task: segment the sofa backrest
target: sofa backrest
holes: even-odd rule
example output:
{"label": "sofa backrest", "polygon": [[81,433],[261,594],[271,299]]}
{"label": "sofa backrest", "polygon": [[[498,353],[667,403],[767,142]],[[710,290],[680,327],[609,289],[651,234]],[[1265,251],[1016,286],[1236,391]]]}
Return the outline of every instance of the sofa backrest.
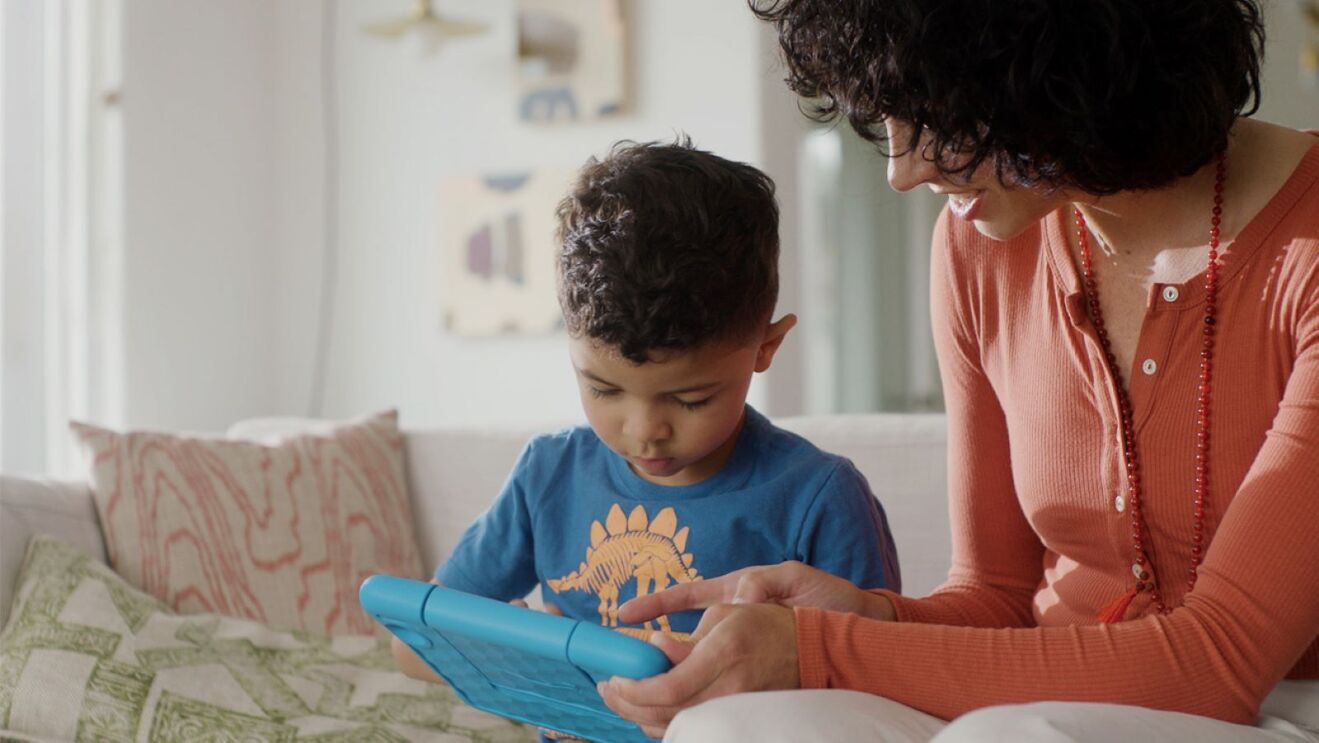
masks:
{"label": "sofa backrest", "polygon": [[[902,562],[905,594],[922,595],[940,583],[947,572],[950,552],[945,492],[945,424],[942,416],[881,414],[783,418],[775,422],[803,435],[823,448],[851,458],[865,475],[887,511]],[[413,496],[418,539],[427,565],[434,566],[448,554],[465,528],[487,507],[500,489],[518,453],[534,432],[530,430],[478,430],[464,428],[407,431],[405,437],[409,483]],[[17,571],[30,536],[39,533],[54,534],[104,561],[105,551],[90,493],[84,482],[57,482],[0,476],[0,619],[6,616]],[[230,437],[270,441],[325,424],[303,419],[261,419],[241,422],[230,429]]]}
{"label": "sofa backrest", "polygon": [[[783,418],[774,422],[807,438],[823,449],[849,457],[857,465],[886,509],[902,563],[904,593],[921,596],[943,581],[949,567],[950,543],[946,501],[945,451],[946,437],[943,415],[876,414]],[[515,459],[534,430],[476,430],[464,428],[411,431],[406,434],[408,469],[421,549],[428,566],[436,565],[449,554],[464,529],[489,505],[502,486]]]}
{"label": "sofa backrest", "polygon": [[37,534],[54,535],[96,559],[107,561],[106,549],[90,490],[84,482],[33,479],[0,475],[0,626],[7,620],[18,576],[30,539]]}

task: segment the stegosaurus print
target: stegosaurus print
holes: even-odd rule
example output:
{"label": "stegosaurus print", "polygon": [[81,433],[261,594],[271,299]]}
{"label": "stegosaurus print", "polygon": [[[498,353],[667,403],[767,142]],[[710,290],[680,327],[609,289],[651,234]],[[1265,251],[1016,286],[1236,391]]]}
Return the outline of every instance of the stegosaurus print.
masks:
{"label": "stegosaurus print", "polygon": [[[546,581],[555,594],[567,590],[578,590],[599,596],[600,625],[616,628],[620,588],[633,578],[637,578],[636,596],[662,591],[672,583],[686,583],[702,579],[692,567],[693,555],[684,551],[689,533],[688,526],[677,531],[677,518],[673,507],[665,507],[651,521],[642,505],[637,505],[626,518],[621,507],[615,503],[610,509],[603,526],[597,519],[591,525],[591,546],[587,548],[585,561],[574,571],[560,578]],[[658,631],[677,636],[681,634],[672,632],[666,615],[655,620]],[[650,635],[648,627],[639,630],[619,629],[644,638]]]}

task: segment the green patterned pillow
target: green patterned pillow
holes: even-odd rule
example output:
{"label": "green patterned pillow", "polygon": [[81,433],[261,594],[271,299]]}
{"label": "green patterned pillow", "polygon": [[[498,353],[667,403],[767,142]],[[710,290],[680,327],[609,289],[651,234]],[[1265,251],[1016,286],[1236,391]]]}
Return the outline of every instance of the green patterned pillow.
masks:
{"label": "green patterned pillow", "polygon": [[326,638],[294,631],[275,631],[250,621],[212,615],[176,615],[158,601],[133,588],[107,567],[54,538],[36,537],[29,546],[12,614],[0,638],[0,738],[7,732],[60,740],[240,741],[519,741],[536,739],[535,731],[465,706],[448,688],[409,679],[394,671],[387,644],[370,637]]}

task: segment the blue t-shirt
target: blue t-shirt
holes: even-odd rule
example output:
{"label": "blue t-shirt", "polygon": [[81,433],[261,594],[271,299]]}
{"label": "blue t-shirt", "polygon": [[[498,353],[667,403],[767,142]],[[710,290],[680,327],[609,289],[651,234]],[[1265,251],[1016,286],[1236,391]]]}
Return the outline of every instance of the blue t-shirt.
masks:
{"label": "blue t-shirt", "polygon": [[[656,592],[674,584],[714,577],[748,566],[797,560],[844,578],[861,587],[900,590],[898,560],[884,512],[855,466],[847,458],[825,453],[801,437],[778,428],[748,405],[746,419],[730,458],[717,474],[690,486],[663,486],[643,480],[585,425],[532,439],[523,451],[497,500],[463,535],[449,559],[435,572],[441,585],[505,601],[524,596],[539,582],[545,603],[557,605],[566,616],[618,627],[616,607],[637,595]],[[701,611],[679,613],[646,627],[676,632],[694,631]]]}

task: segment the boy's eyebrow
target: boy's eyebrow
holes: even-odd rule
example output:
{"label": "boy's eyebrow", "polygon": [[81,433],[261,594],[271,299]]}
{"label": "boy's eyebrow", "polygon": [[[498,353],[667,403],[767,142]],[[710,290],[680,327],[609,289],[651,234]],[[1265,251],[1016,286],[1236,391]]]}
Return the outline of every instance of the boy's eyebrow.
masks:
{"label": "boy's eyebrow", "polygon": [[589,379],[598,383],[612,387],[618,387],[615,384],[595,374],[588,370],[577,368],[578,372]]}
{"label": "boy's eyebrow", "polygon": [[[661,394],[675,395],[702,391],[719,386],[720,382],[710,382],[706,383],[667,391]],[[578,368],[577,371],[589,379],[595,382],[612,387],[619,386],[599,376],[588,370]]]}

